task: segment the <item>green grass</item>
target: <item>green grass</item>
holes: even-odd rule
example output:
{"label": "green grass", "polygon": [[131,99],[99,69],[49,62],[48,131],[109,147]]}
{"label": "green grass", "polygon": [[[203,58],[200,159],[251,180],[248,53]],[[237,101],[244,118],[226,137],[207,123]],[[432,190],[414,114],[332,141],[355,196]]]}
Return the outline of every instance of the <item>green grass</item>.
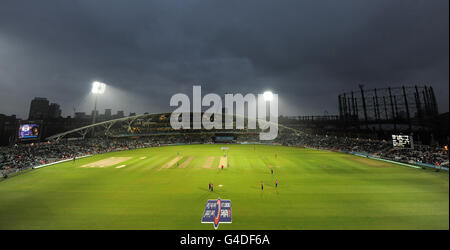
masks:
{"label": "green grass", "polygon": [[[35,170],[0,182],[0,229],[212,229],[213,225],[200,223],[206,200],[220,198],[232,200],[233,224],[220,224],[220,229],[449,229],[449,177],[447,172],[438,173],[337,153],[277,146],[251,145],[228,145],[230,169],[218,170],[219,157],[224,156],[220,145],[191,145],[187,146],[174,146],[109,153],[81,159]],[[80,168],[85,164],[114,156],[133,157],[129,160],[113,166],[101,168]],[[178,151],[183,158],[180,165],[191,156],[195,157],[186,168],[177,168],[176,164],[170,168],[160,169],[163,165],[177,156]],[[211,169],[201,168],[209,156],[216,156]],[[210,180],[215,186],[215,192],[209,192],[207,187]],[[261,180],[265,183],[264,191],[259,190]],[[275,189],[274,180],[279,179],[279,188]],[[269,166],[274,166],[275,173],[271,176]],[[114,167],[123,164],[128,166],[118,169]]]}

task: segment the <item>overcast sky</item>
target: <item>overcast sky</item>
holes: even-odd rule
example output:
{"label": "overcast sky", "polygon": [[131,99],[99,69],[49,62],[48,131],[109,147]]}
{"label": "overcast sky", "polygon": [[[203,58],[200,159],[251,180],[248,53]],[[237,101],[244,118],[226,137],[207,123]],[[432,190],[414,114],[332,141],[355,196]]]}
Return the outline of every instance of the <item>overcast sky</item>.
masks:
{"label": "overcast sky", "polygon": [[27,118],[31,99],[37,95],[61,104],[64,115],[73,115],[73,110],[89,112],[93,109],[93,96],[89,93],[93,79],[109,84],[106,92],[99,100],[98,109],[112,108],[114,113],[119,109],[140,113],[170,111],[175,108],[169,106],[170,97],[176,93],[192,94],[192,84],[202,85],[203,93],[261,93],[267,89],[279,94],[281,115],[323,115],[325,110],[330,114],[337,114],[337,94],[354,90],[362,83],[368,88],[390,86],[425,84],[433,86],[441,113],[449,109],[449,0],[306,0],[255,1],[239,0],[218,1],[213,0],[105,1],[94,0],[80,1],[40,1],[0,0],[0,113],[17,115],[22,118]]}

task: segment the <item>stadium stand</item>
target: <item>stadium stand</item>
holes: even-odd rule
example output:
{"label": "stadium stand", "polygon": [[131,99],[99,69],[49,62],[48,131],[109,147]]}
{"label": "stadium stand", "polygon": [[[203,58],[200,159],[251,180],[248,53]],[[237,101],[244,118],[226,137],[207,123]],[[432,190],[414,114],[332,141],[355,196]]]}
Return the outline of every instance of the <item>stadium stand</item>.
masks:
{"label": "stadium stand", "polygon": [[[80,139],[76,140],[64,139],[59,141],[27,144],[18,144],[8,147],[0,147],[0,168],[3,175],[66,159],[92,154],[99,154],[107,152],[179,144],[205,144],[214,143],[214,137],[209,133],[170,133],[160,134],[162,135],[142,136],[104,137]],[[312,148],[344,152],[356,152],[396,161],[413,164],[422,163],[434,165],[438,162],[440,166],[448,167],[449,163],[448,151],[440,147],[434,147],[422,145],[415,145],[414,149],[393,149],[391,141],[323,135],[281,129],[277,139],[270,143],[281,145]],[[242,133],[242,131],[228,131],[236,133],[235,139],[230,143],[259,143],[257,133]]]}

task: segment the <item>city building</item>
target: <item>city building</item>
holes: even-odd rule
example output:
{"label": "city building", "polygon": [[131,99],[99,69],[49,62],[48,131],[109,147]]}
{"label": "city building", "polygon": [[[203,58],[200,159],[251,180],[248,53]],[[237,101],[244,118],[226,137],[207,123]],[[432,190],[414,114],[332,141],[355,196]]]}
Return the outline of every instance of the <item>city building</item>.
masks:
{"label": "city building", "polygon": [[112,110],[110,109],[105,109],[104,117],[106,120],[110,120],[112,116]]}
{"label": "city building", "polygon": [[124,111],[117,111],[116,118],[123,118],[124,116]]}
{"label": "city building", "polygon": [[61,117],[61,114],[62,112],[60,108],[60,105],[55,103],[51,103],[49,106],[49,118],[57,118]]}
{"label": "city building", "polygon": [[8,145],[15,139],[18,126],[19,122],[15,115],[8,116],[3,114],[0,114],[0,145]]}
{"label": "city building", "polygon": [[29,111],[29,115],[28,119],[31,120],[40,120],[47,119],[49,116],[49,101],[45,98],[39,97],[35,97],[31,102]]}

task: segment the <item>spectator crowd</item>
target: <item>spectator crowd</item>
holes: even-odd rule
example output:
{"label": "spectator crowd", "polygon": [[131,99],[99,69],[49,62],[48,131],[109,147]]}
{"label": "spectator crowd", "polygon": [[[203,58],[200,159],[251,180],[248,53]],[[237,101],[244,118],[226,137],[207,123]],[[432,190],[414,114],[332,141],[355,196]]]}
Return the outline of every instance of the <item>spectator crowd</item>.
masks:
{"label": "spectator crowd", "polygon": [[[168,144],[213,143],[214,136],[210,134],[200,133],[191,134],[185,133],[175,133],[172,135],[167,135],[140,137],[95,138],[80,140],[70,140],[66,139],[56,142],[49,142],[22,144],[18,144],[7,147],[0,147],[0,170],[2,174],[6,174],[61,160],[93,154],[99,154],[107,152],[161,146]],[[368,139],[322,135],[318,135],[302,132],[286,130],[281,130],[276,140],[270,142],[290,146],[297,146],[347,152],[357,152],[402,162],[415,163],[426,163],[434,165],[437,163],[442,166],[448,167],[449,162],[448,151],[440,147],[435,147],[415,145],[414,149],[394,149],[391,141],[383,141]],[[241,134],[235,136],[235,140],[229,142],[234,143],[258,143],[258,133],[252,134]]]}

